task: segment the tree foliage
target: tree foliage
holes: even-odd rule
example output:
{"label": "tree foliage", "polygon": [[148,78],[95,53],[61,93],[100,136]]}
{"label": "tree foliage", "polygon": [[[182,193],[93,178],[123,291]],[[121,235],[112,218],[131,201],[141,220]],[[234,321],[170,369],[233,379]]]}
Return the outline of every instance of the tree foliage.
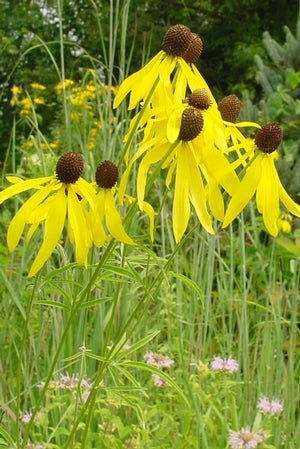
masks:
{"label": "tree foliage", "polygon": [[[62,58],[60,42],[61,34],[64,39],[64,68],[66,76],[79,81],[85,69],[92,65],[100,71],[105,79],[107,65],[114,65],[115,83],[124,76],[124,71],[131,72],[139,68],[146,58],[160,50],[163,37],[169,26],[178,23],[184,23],[201,36],[204,43],[203,55],[199,61],[198,66],[209,84],[214,90],[217,97],[233,92],[239,93],[246,87],[255,92],[256,86],[255,76],[256,68],[253,59],[254,53],[262,54],[261,45],[261,34],[267,30],[278,40],[283,38],[282,25],[295,23],[298,9],[298,0],[289,1],[285,0],[279,1],[229,0],[223,1],[201,0],[157,0],[150,2],[143,0],[120,1],[84,0],[20,0],[16,2],[12,0],[3,0],[0,5],[0,30],[1,51],[0,68],[1,108],[2,126],[0,132],[0,154],[4,154],[8,144],[13,112],[9,104],[10,90],[13,85],[22,85],[25,89],[32,80],[50,86],[59,81],[59,75],[54,66],[61,67]],[[128,25],[121,10],[129,6]],[[121,40],[126,40],[127,55],[122,54]],[[116,42],[115,51],[109,46],[112,39]],[[60,16],[62,21],[62,30],[59,26]],[[50,125],[46,119],[45,127]]]}

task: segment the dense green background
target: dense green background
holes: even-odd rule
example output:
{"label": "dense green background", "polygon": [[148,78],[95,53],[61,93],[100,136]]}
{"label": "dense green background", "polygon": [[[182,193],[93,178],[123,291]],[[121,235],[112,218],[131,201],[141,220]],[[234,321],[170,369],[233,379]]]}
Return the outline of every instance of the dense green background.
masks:
{"label": "dense green background", "polygon": [[[250,91],[252,100],[258,101],[262,94],[261,89],[255,79],[257,68],[254,61],[254,54],[265,55],[262,42],[262,33],[268,30],[273,38],[279,42],[284,42],[283,26],[288,25],[291,30],[295,29],[298,14],[299,0],[287,1],[273,1],[235,0],[219,1],[205,0],[159,1],[131,0],[127,33],[127,56],[131,72],[140,67],[143,59],[157,52],[160,48],[163,37],[169,26],[176,23],[184,23],[201,36],[204,43],[204,50],[198,66],[219,100],[223,95],[233,92],[240,94],[246,88]],[[49,48],[54,59],[61,66],[59,14],[62,18],[64,40],[70,44],[65,46],[64,54],[65,62],[65,76],[79,81],[84,69],[91,66],[90,55],[95,66],[102,71],[105,79],[105,67],[109,64],[113,64],[115,68],[116,83],[119,78],[119,54],[118,49],[113,55],[109,54],[109,34],[112,6],[114,11],[128,2],[92,0],[67,0],[59,2],[48,0],[3,0],[0,5],[0,37],[1,47],[0,70],[1,106],[0,152],[2,160],[8,145],[12,123],[13,111],[9,104],[10,88],[14,85],[20,85],[25,88],[34,81],[50,86],[57,83],[59,79],[49,55]],[[44,119],[45,132],[51,124],[52,115]],[[117,23],[115,39],[120,39],[119,31],[122,27]],[[105,49],[101,42],[108,44]]]}

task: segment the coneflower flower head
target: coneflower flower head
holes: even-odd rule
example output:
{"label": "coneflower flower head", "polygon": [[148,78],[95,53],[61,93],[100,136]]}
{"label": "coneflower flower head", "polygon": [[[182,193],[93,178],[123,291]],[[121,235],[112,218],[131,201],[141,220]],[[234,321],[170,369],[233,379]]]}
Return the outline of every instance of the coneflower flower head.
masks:
{"label": "coneflower flower head", "polygon": [[183,59],[188,63],[194,64],[196,61],[200,56],[202,52],[203,48],[203,44],[201,39],[199,35],[195,33],[191,33],[191,38],[187,49],[186,50],[182,55]]}
{"label": "coneflower flower head", "polygon": [[254,140],[256,145],[258,149],[265,153],[271,153],[275,151],[281,143],[282,139],[282,131],[279,125],[273,122],[274,123],[268,123],[258,130],[255,136]]}
{"label": "coneflower flower head", "polygon": [[74,152],[67,152],[60,157],[57,162],[56,167],[56,176],[59,181],[65,184],[73,184],[79,179],[82,174],[84,166],[84,162],[81,156]]}
{"label": "coneflower flower head", "polygon": [[183,111],[180,130],[179,132],[178,139],[184,141],[189,141],[195,139],[200,133],[203,127],[204,123],[203,116],[200,110],[194,107],[188,107]]}
{"label": "coneflower flower head", "polygon": [[207,89],[203,88],[198,88],[193,91],[184,101],[183,99],[183,103],[188,103],[189,105],[201,110],[207,110],[211,104],[211,101],[210,94]]}
{"label": "coneflower flower head", "polygon": [[238,97],[236,95],[232,94],[223,98],[220,103],[218,107],[219,110],[224,121],[235,123],[237,119],[241,109],[242,104]]}
{"label": "coneflower flower head", "polygon": [[190,30],[187,26],[180,24],[176,24],[178,25],[171,26],[166,33],[163,40],[162,46],[162,50],[169,55],[176,56],[182,56],[188,49],[192,39],[192,34]]}
{"label": "coneflower flower head", "polygon": [[112,162],[108,160],[105,160],[98,164],[96,171],[96,175],[95,176],[97,185],[102,188],[107,188],[109,189],[115,186],[116,183],[118,178],[118,169],[116,165]]}

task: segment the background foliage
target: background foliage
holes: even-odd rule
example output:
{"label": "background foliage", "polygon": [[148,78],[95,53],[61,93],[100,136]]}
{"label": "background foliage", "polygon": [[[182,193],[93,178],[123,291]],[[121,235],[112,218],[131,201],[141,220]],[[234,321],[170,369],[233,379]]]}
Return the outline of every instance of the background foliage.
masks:
{"label": "background foliage", "polygon": [[[203,57],[199,63],[201,71],[219,100],[224,95],[234,92],[240,94],[246,87],[250,91],[252,99],[256,102],[263,92],[255,80],[256,68],[253,57],[257,52],[264,60],[264,51],[262,45],[262,32],[269,31],[275,40],[282,41],[284,37],[283,25],[288,25],[292,31],[295,27],[299,5],[298,1],[263,1],[241,0],[213,1],[209,0],[159,1],[131,0],[129,12],[118,19],[121,6],[118,1],[84,0],[65,0],[61,2],[50,0],[3,0],[0,5],[0,35],[1,49],[0,71],[1,107],[0,154],[3,161],[9,138],[14,112],[9,104],[11,95],[10,88],[15,85],[21,86],[26,89],[33,80],[50,87],[58,82],[59,74],[53,68],[53,63],[60,65],[61,58],[60,35],[64,38],[64,58],[65,76],[79,81],[82,77],[84,70],[92,65],[100,71],[105,81],[107,74],[106,69],[108,65],[114,66],[115,84],[124,77],[125,61],[132,72],[141,66],[141,62],[149,55],[158,51],[167,28],[174,23],[183,23],[202,36],[204,44]],[[50,111],[44,117],[43,130],[49,130],[54,113]],[[122,54],[120,42],[126,39],[126,55]],[[59,26],[59,16],[62,17],[63,31]],[[123,23],[128,18],[128,27]],[[63,11],[58,8],[59,2]]]}

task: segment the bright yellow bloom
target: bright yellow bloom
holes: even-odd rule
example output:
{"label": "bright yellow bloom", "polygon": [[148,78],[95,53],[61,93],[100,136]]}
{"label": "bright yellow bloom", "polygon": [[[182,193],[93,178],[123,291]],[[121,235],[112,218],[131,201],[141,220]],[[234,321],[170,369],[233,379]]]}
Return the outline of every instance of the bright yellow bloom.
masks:
{"label": "bright yellow bloom", "polygon": [[22,93],[22,91],[18,86],[14,86],[9,90],[11,90],[12,96],[10,102],[10,106],[13,106],[18,103],[19,100],[18,95]]}
{"label": "bright yellow bloom", "polygon": [[15,95],[22,93],[22,89],[21,88],[17,86],[13,86],[11,89],[12,94]]}
{"label": "bright yellow bloom", "polygon": [[35,98],[34,96],[33,101],[36,105],[40,105],[44,104],[44,100],[40,98],[36,97]]}
{"label": "bright yellow bloom", "polygon": [[121,179],[119,193],[121,198],[125,191],[130,171],[134,162],[142,156],[137,175],[137,196],[139,207],[143,210],[145,192],[149,170],[152,165],[157,164],[159,168],[168,169],[165,182],[168,189],[175,176],[174,198],[172,218],[174,235],[177,242],[181,239],[186,229],[190,215],[190,202],[194,207],[199,221],[208,232],[214,233],[209,209],[214,217],[222,221],[224,217],[224,202],[220,187],[221,185],[231,196],[239,186],[239,179],[223,153],[215,147],[217,141],[224,143],[216,131],[216,127],[220,121],[220,115],[216,109],[206,110],[201,111],[191,106],[186,107],[183,103],[177,106],[169,116],[162,114],[161,119],[149,120],[145,130],[144,138],[136,153],[131,160]]}
{"label": "bright yellow bloom", "polygon": [[59,142],[56,141],[52,142],[49,144],[50,148],[54,150],[58,148],[58,143]]}
{"label": "bright yellow bloom", "polygon": [[29,98],[27,97],[21,99],[20,104],[22,108],[20,112],[20,115],[29,115],[32,110],[32,104]]}
{"label": "bright yellow bloom", "polygon": [[83,162],[81,156],[71,152],[63,155],[58,161],[55,174],[51,176],[24,181],[17,177],[6,177],[13,185],[0,192],[0,203],[18,194],[34,188],[36,191],[21,207],[13,218],[8,228],[7,237],[8,250],[13,251],[18,244],[26,224],[29,225],[26,242],[28,243],[40,223],[44,223],[44,238],[41,246],[30,269],[28,276],[33,276],[41,269],[54,250],[61,237],[65,221],[68,215],[68,227],[71,232],[71,238],[76,246],[75,256],[78,263],[86,265],[88,252],[91,242],[90,228],[81,204],[83,200],[87,202],[90,209],[94,211],[95,191],[93,187],[80,177],[83,167]]}
{"label": "bright yellow bloom", "polygon": [[74,85],[74,81],[70,79],[66,79],[60,82],[55,86],[55,90],[58,96],[59,95],[62,93],[62,90],[66,89]]}
{"label": "bright yellow bloom", "polygon": [[35,90],[38,90],[42,91],[46,90],[46,87],[45,86],[35,82],[34,82],[30,84],[31,88]]}
{"label": "bright yellow bloom", "polygon": [[287,213],[288,214],[282,214],[278,219],[278,229],[284,233],[290,233],[292,230],[291,221],[292,223],[292,217],[291,215]]}
{"label": "bright yellow bloom", "polygon": [[189,30],[189,28],[182,25],[175,25],[169,29],[165,36],[161,51],[148,62],[142,69],[125,79],[120,86],[116,94],[113,104],[114,108],[118,107],[125,97],[130,93],[129,109],[133,109],[141,101],[146,100],[149,94],[154,95],[157,81],[161,82],[166,89],[172,82],[172,77],[174,74],[174,83],[177,87],[177,95],[182,99],[185,94],[187,85],[193,90],[200,85],[192,85],[195,78],[195,71],[197,77],[201,79],[201,85],[207,85],[197,70],[193,63],[197,60],[202,50],[202,42],[199,36]]}
{"label": "bright yellow bloom", "polygon": [[246,172],[239,186],[234,193],[228,205],[223,224],[223,227],[228,226],[239,214],[245,207],[256,192],[256,203],[258,212],[262,214],[264,223],[269,233],[273,236],[277,236],[279,231],[279,225],[278,220],[280,216],[280,209],[279,205],[281,201],[288,211],[294,215],[300,217],[300,206],[292,200],[285,190],[279,178],[274,161],[278,156],[276,148],[281,142],[282,136],[280,128],[275,123],[269,123],[260,129],[257,133],[255,139],[255,152],[247,167]]}

